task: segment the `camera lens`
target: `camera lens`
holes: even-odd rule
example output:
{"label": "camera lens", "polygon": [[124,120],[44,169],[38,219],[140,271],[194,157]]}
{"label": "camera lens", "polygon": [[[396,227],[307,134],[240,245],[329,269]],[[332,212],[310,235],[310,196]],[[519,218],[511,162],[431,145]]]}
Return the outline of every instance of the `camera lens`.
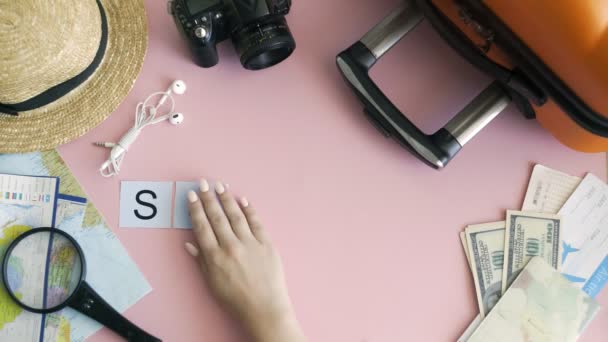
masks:
{"label": "camera lens", "polygon": [[232,37],[233,43],[240,57],[241,63],[246,69],[253,70],[258,70],[270,67],[281,62],[290,56],[295,49],[295,41],[283,16],[277,16],[264,19],[248,25],[236,31]]}

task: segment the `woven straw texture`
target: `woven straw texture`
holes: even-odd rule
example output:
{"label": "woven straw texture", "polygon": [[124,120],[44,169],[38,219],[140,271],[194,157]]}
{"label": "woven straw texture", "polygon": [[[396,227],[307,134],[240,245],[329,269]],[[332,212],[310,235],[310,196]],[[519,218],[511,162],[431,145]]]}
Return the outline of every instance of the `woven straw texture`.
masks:
{"label": "woven straw texture", "polygon": [[[72,78],[90,65],[97,51],[101,37],[101,16],[95,0],[0,0],[0,103],[19,103],[41,93],[49,88]],[[20,113],[18,118],[0,114],[0,153],[18,153],[50,149],[81,136],[100,123],[114,111],[131,89],[141,69],[147,48],[147,25],[143,0],[102,0],[108,23],[108,46],[102,62],[90,78],[61,99],[35,110]]]}

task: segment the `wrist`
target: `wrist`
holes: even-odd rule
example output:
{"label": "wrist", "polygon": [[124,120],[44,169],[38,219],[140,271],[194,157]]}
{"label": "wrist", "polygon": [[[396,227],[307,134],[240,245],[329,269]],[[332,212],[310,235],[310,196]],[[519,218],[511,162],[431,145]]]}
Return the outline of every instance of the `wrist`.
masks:
{"label": "wrist", "polygon": [[283,312],[266,316],[255,317],[246,322],[246,327],[255,342],[306,342],[299,323],[293,310],[290,309]]}

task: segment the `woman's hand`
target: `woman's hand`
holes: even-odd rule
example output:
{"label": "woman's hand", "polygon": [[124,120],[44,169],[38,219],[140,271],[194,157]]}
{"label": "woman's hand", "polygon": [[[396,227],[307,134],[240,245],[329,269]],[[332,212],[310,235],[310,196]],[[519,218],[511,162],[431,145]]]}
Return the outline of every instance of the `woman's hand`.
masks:
{"label": "woman's hand", "polygon": [[211,291],[223,306],[240,321],[257,342],[299,342],[305,340],[295,316],[286,286],[280,257],[270,242],[254,210],[245,198],[241,198],[238,203],[221,182],[215,185],[215,193],[211,191],[207,181],[201,180],[199,195],[192,191],[188,193],[189,208],[198,247],[189,243],[185,244],[187,251],[198,260],[202,272]]}

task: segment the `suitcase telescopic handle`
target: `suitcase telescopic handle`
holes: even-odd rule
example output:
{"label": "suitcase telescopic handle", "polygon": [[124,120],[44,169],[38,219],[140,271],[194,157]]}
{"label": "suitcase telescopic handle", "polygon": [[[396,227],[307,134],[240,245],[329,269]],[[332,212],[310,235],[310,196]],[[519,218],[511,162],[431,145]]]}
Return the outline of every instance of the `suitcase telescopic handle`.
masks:
{"label": "suitcase telescopic handle", "polygon": [[369,76],[369,71],[377,61],[423,20],[423,14],[414,1],[402,1],[399,7],[371,30],[359,41],[337,56],[337,65],[346,81],[364,105],[364,112],[371,122],[386,136],[392,138],[411,151],[423,161],[432,167],[440,169],[446,166],[465,144],[507,107],[511,100],[504,88],[496,81],[484,90],[442,128],[433,134],[427,135],[417,127],[386,97]]}

